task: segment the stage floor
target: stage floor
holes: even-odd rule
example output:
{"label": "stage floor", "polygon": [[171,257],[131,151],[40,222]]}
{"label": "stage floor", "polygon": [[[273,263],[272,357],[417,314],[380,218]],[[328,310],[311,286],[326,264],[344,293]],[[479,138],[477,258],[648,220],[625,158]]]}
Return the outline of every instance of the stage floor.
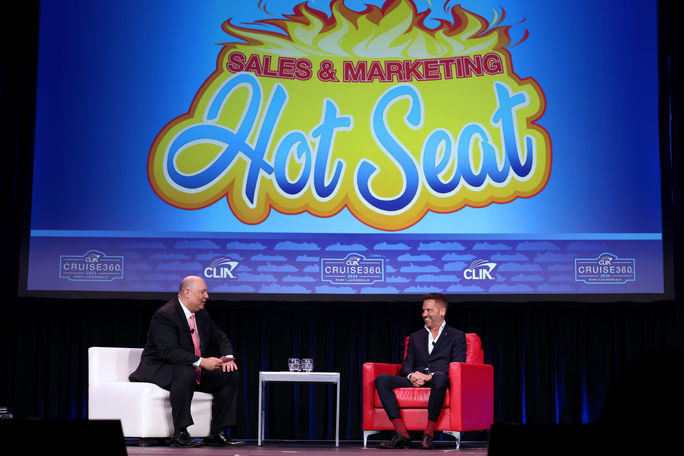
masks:
{"label": "stage floor", "polygon": [[[370,442],[365,449],[362,442],[341,442],[339,447],[335,447],[333,442],[318,442],[298,441],[294,442],[272,441],[265,442],[260,448],[255,441],[247,441],[247,446],[236,448],[200,447],[191,449],[173,448],[167,445],[161,445],[153,441],[151,446],[141,447],[137,445],[137,441],[127,441],[127,456],[151,456],[158,455],[162,456],[183,455],[228,455],[251,456],[302,455],[306,456],[319,455],[334,455],[371,454],[395,454],[406,456],[415,454],[425,456],[426,452],[418,447],[420,442],[416,441],[412,442],[416,448],[397,450],[383,450],[378,447],[381,440]],[[444,441],[436,443],[433,452],[467,456],[487,456],[487,442],[464,442],[458,451],[453,441]]]}

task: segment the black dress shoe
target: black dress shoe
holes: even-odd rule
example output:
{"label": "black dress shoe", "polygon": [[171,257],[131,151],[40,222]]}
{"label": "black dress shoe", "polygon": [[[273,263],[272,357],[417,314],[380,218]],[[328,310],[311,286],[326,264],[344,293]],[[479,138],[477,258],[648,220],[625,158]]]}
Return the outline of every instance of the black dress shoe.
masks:
{"label": "black dress shoe", "polygon": [[174,433],[170,440],[173,447],[188,448],[203,446],[204,442],[202,439],[193,439],[186,430]]}
{"label": "black dress shoe", "polygon": [[428,434],[424,434],[422,440],[421,445],[421,449],[432,449],[433,447],[433,436]]}
{"label": "black dress shoe", "polygon": [[224,432],[218,432],[220,433],[215,433],[206,438],[206,443],[211,446],[241,447],[247,444],[243,441],[234,440]]}
{"label": "black dress shoe", "polygon": [[405,448],[410,445],[410,439],[407,437],[405,437],[397,432],[394,432],[392,437],[389,442],[384,442],[380,444],[380,448],[385,449],[394,449]]}

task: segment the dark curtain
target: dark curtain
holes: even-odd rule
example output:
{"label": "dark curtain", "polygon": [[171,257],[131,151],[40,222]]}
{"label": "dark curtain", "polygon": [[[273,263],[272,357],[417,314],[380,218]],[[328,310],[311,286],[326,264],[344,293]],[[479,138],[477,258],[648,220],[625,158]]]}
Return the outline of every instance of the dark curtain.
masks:
{"label": "dark curtain", "polygon": [[[495,365],[495,421],[503,423],[583,423],[600,421],[607,404],[619,403],[629,418],[630,403],[613,394],[637,365],[657,359],[656,383],[676,370],[683,344],[681,295],[678,279],[681,275],[681,222],[679,181],[679,89],[677,85],[680,54],[674,43],[673,11],[665,1],[663,36],[664,95],[661,103],[666,109],[662,131],[672,151],[663,157],[665,219],[664,230],[673,236],[666,253],[674,259],[675,298],[652,302],[622,302],[615,296],[613,302],[572,302],[555,300],[502,302],[467,301],[454,295],[446,318],[449,325],[481,335],[487,363]],[[87,418],[87,349],[91,346],[142,347],[150,315],[166,299],[70,299],[18,297],[17,292],[22,249],[29,223],[36,46],[37,1],[19,3],[17,13],[4,15],[0,65],[1,135],[0,186],[4,247],[0,264],[3,281],[2,292],[0,406],[6,405],[19,418]],[[236,436],[256,439],[259,370],[285,370],[288,356],[314,357],[316,370],[341,372],[340,439],[361,439],[361,366],[366,361],[399,362],[404,335],[421,327],[419,298],[414,302],[391,302],[369,299],[365,302],[329,301],[210,301],[207,308],[234,343],[242,376],[241,416]],[[268,387],[268,438],[334,439],[334,395],[332,386],[273,384]],[[679,389],[663,391],[682,400]],[[676,402],[663,400],[662,411]],[[641,383],[654,393],[653,383]]]}
{"label": "dark curtain", "polygon": [[[461,303],[454,299],[447,314],[448,324],[481,335],[487,363],[495,365],[495,418],[497,422],[534,423],[575,423],[600,421],[608,393],[630,365],[645,358],[672,353],[681,343],[678,308],[673,302],[590,304],[544,302],[512,304]],[[350,304],[346,302],[306,303],[277,303],[210,301],[206,308],[233,341],[242,376],[241,420],[236,435],[256,439],[259,370],[287,370],[287,357],[314,357],[316,370],[341,372],[340,438],[346,441],[361,439],[361,366],[366,361],[400,362],[405,335],[421,326],[419,302],[396,304],[378,303]],[[87,418],[87,349],[91,346],[142,347],[149,318],[161,301],[124,301],[20,299],[9,313],[9,348],[7,356],[7,402],[16,416],[34,418]],[[314,385],[269,384],[267,437],[290,439],[334,439],[335,396],[333,387]]]}

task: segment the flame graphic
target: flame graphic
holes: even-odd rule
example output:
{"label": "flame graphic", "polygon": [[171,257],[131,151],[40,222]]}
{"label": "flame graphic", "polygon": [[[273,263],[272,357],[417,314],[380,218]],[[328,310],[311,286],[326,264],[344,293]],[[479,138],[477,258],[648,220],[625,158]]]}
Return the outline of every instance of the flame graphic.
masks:
{"label": "flame graphic", "polygon": [[229,20],[223,24],[223,29],[230,35],[246,43],[223,43],[231,49],[247,50],[291,57],[306,56],[328,56],[370,58],[420,58],[467,55],[490,50],[502,50],[509,44],[508,26],[497,26],[489,29],[490,24],[483,18],[456,5],[451,8],[452,22],[438,18],[438,25],[432,29],[424,24],[431,10],[418,12],[412,2],[405,0],[388,0],[381,8],[368,4],[365,10],[358,12],[349,9],[342,0],[332,0],[330,17],[304,3],[295,6],[293,13],[282,19],[264,19],[256,22],[280,30],[276,32],[244,27],[234,24]]}

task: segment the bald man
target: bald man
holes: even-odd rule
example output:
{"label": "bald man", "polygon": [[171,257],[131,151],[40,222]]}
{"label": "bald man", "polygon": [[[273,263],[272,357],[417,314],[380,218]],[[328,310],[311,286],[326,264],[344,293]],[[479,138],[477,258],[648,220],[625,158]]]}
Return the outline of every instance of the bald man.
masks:
{"label": "bald man", "polygon": [[[128,378],[133,382],[151,382],[169,391],[174,429],[171,444],[175,447],[196,447],[204,444],[233,447],[244,446],[244,442],[233,440],[225,431],[236,424],[237,412],[237,395],[239,384],[239,373],[233,354],[233,347],[225,333],[217,327],[204,307],[209,297],[205,281],[201,277],[189,276],[182,280],[177,296],[156,311],[151,320],[139,367]],[[211,433],[207,439],[193,439],[186,430],[193,422],[190,410],[192,397],[195,390],[213,394]]]}

